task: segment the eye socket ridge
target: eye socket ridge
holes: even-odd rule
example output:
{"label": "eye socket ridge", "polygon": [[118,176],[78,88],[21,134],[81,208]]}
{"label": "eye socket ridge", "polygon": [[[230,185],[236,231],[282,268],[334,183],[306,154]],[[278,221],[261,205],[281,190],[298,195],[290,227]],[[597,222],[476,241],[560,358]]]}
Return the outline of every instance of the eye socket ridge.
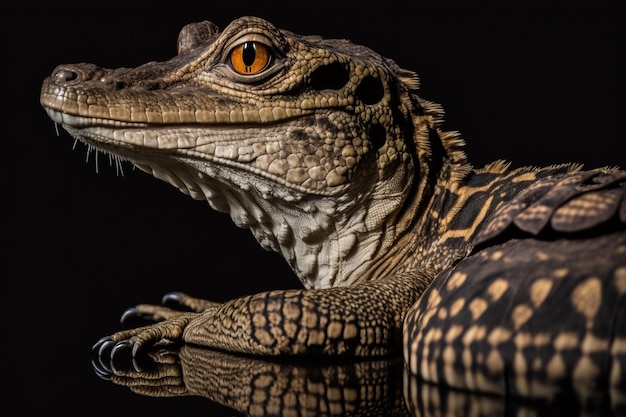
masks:
{"label": "eye socket ridge", "polygon": [[264,43],[256,40],[247,40],[238,44],[231,49],[229,53],[228,60],[229,65],[233,71],[240,75],[247,76],[252,76],[260,74],[272,64],[274,57],[272,48]]}

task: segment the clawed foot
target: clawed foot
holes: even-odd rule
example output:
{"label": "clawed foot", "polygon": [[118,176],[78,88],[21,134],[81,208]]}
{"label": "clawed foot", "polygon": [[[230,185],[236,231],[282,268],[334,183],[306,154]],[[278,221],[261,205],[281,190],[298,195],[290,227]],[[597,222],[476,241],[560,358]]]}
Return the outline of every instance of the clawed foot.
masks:
{"label": "clawed foot", "polygon": [[116,374],[118,369],[132,368],[141,373],[147,355],[143,355],[142,352],[147,352],[152,348],[159,348],[181,342],[184,329],[194,317],[207,309],[217,307],[218,303],[191,297],[183,293],[173,292],[165,295],[162,301],[163,305],[156,305],[142,304],[127,310],[123,313],[121,321],[124,326],[128,327],[137,322],[150,322],[151,324],[119,331],[110,336],[104,337],[97,341],[92,348],[95,356],[93,362],[96,373],[104,379],[110,379],[111,374]]}
{"label": "clawed foot", "polygon": [[[169,346],[156,349],[150,349],[147,354],[132,358],[128,355],[117,354],[114,358],[108,353],[103,352],[103,356],[92,361],[95,372],[101,378],[122,386],[126,386],[132,391],[139,394],[157,397],[186,395],[187,391],[183,377],[179,355],[179,347]],[[105,341],[101,346],[105,352],[115,345]],[[105,356],[111,359],[107,361],[103,360]]]}
{"label": "clawed foot", "polygon": [[121,364],[125,367],[131,366],[138,371],[142,371],[141,361],[144,356],[141,352],[147,352],[152,348],[159,348],[172,345],[181,341],[184,329],[188,324],[198,313],[186,313],[178,317],[150,325],[133,329],[124,330],[102,338],[93,345],[92,350],[96,357],[96,371],[99,375],[104,377],[108,374],[115,373],[117,364]]}
{"label": "clawed foot", "polygon": [[[133,357],[130,353],[130,346],[126,341],[120,342],[115,342],[110,335],[100,339],[92,348],[94,355],[92,359],[92,363],[94,370],[99,377],[106,380],[111,380],[112,376],[127,371],[132,370],[136,372],[142,372],[146,367],[144,363],[145,356]],[[124,350],[128,354],[121,354]]]}

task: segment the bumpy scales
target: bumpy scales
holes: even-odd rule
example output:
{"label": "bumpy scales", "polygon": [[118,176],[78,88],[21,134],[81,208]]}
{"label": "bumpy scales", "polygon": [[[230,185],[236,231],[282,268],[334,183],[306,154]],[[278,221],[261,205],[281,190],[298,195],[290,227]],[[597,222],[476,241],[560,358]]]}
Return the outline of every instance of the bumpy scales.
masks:
{"label": "bumpy scales", "polygon": [[178,312],[161,306],[141,305],[127,312],[154,319],[154,325],[115,333],[94,346],[104,355],[132,346],[133,354],[168,339],[238,352],[266,355],[384,355],[403,350],[408,369],[425,380],[478,391],[536,396],[564,384],[583,390],[588,386],[624,387],[626,374],[626,172],[615,168],[584,170],[578,164],[512,169],[502,160],[474,170],[467,161],[459,134],[442,130],[442,108],[417,96],[418,77],[365,47],[350,42],[289,33],[259,18],[245,17],[232,22],[222,33],[209,21],[188,25],[180,31],[178,55],[167,62],[152,62],[133,69],[105,69],[89,64],[61,65],[43,82],[41,102],[51,119],[87,145],[131,163],[230,216],[238,226],[250,229],[263,247],[281,253],[303,283],[305,289],[259,293],[219,304],[176,293],[166,295],[195,312]]}

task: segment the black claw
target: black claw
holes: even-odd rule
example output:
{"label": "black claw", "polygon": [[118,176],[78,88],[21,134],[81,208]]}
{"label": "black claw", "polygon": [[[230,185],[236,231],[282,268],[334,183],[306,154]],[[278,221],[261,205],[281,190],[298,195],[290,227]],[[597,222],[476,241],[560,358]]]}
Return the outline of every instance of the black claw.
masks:
{"label": "black claw", "polygon": [[115,345],[111,350],[111,369],[113,374],[119,374],[124,371],[131,369],[131,366],[136,369],[134,365],[135,360],[133,356],[128,352],[132,353],[133,344],[128,341],[124,340],[117,343]]}
{"label": "black claw", "polygon": [[92,347],[92,351],[98,354],[101,349],[102,345],[109,341],[112,341],[112,338],[109,336],[105,336],[98,340]]}
{"label": "black claw", "polygon": [[136,372],[143,372],[144,368],[140,365],[137,359],[138,358],[133,357],[132,360],[132,365]]}
{"label": "black claw", "polygon": [[116,343],[109,337],[103,337],[91,348],[97,355],[97,360],[99,364],[98,369],[102,372],[111,374],[112,370],[110,365],[111,355],[111,350]]}
{"label": "black claw", "polygon": [[100,365],[99,368],[101,369],[105,372],[109,374],[113,372],[111,365],[110,359],[105,357],[100,356],[97,358]]}
{"label": "black claw", "polygon": [[177,307],[179,307],[183,305],[181,298],[181,293],[179,292],[170,292],[165,294],[162,298],[162,304],[167,306],[169,304],[170,306],[173,302]]}
{"label": "black claw", "polygon": [[92,359],[92,365],[95,372],[98,377],[104,380],[110,381],[111,379],[111,373],[107,371],[103,366],[102,368],[101,362],[98,360]]}
{"label": "black claw", "polygon": [[124,325],[128,324],[128,322],[136,319],[141,316],[138,309],[134,307],[130,307],[125,310],[122,315],[120,319],[120,324]]}
{"label": "black claw", "polygon": [[111,350],[110,356],[114,361],[116,358],[116,356],[119,357],[119,352],[126,350],[128,350],[132,348],[132,344],[130,342],[126,341],[121,341],[117,343],[116,343]]}
{"label": "black claw", "polygon": [[109,379],[112,371],[109,363],[110,359],[110,350],[115,343],[109,335],[100,339],[93,345],[92,350],[97,357],[92,359],[92,364],[97,375],[103,379]]}
{"label": "black claw", "polygon": [[131,366],[136,372],[142,372],[146,368],[139,363],[145,361],[145,357],[139,353],[138,346],[127,341],[121,341],[114,346],[111,352],[111,366],[113,373],[119,373],[119,369],[130,369]]}
{"label": "black claw", "polygon": [[102,340],[102,342],[97,352],[99,357],[103,358],[101,357],[111,358],[111,352],[113,348],[116,344],[111,338],[106,339],[108,340]]}

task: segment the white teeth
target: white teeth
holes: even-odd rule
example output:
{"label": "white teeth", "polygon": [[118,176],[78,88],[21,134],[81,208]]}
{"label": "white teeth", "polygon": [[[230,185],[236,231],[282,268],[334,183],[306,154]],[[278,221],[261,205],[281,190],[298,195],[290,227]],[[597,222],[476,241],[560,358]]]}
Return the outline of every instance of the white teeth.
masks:
{"label": "white teeth", "polygon": [[64,113],[50,109],[46,108],[46,110],[50,118],[56,123],[63,125],[68,125],[74,127],[81,127],[86,126],[92,124],[95,119],[91,118],[86,118],[78,116],[75,116]]}
{"label": "white teeth", "polygon": [[59,124],[63,124],[63,114],[57,111],[48,108],[44,108],[49,116],[55,123]]}
{"label": "white teeth", "polygon": [[96,118],[70,115],[50,108],[44,108],[49,116],[54,122],[62,125],[66,125],[77,128],[86,127],[97,125],[124,127],[144,127],[148,125],[145,123],[135,123],[118,121]]}

